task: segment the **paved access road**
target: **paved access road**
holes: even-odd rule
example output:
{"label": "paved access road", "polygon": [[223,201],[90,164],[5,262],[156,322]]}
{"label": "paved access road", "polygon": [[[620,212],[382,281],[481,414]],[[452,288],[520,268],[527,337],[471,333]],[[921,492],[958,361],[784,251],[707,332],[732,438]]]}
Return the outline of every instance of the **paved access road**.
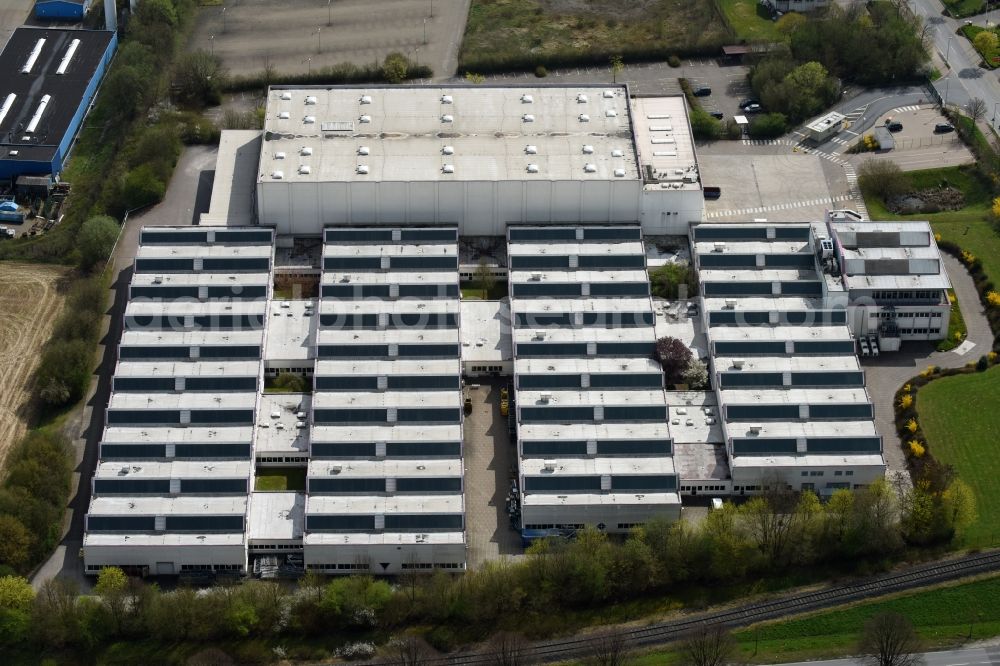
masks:
{"label": "paved access road", "polygon": [[[1000,647],[983,647],[934,652],[922,653],[922,666],[1000,666]],[[857,666],[863,663],[860,659],[849,658],[845,659],[788,663],[777,666]]]}

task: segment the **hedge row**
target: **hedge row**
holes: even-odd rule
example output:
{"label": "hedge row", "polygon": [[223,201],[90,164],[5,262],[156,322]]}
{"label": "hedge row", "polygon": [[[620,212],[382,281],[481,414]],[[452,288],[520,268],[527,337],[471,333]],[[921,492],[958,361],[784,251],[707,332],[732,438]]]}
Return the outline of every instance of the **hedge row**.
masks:
{"label": "hedge row", "polygon": [[458,70],[487,74],[514,72],[534,72],[539,65],[549,70],[593,66],[608,67],[612,56],[621,56],[625,62],[632,63],[663,62],[673,58],[714,58],[719,56],[723,44],[721,43],[677,48],[673,47],[631,47],[623,45],[613,51],[599,50],[582,51],[574,50],[543,54],[517,53],[499,55],[479,54],[461,58]]}
{"label": "hedge row", "polygon": [[[243,76],[228,76],[221,89],[226,92],[242,92],[266,89],[270,85],[279,83],[283,85],[336,85],[391,82],[386,75],[386,70],[383,64],[371,64],[360,67],[351,63],[342,63],[337,65],[318,68],[308,73],[277,73],[266,70]],[[407,66],[405,80],[430,79],[433,75],[433,71],[429,66],[414,64],[404,56]]]}

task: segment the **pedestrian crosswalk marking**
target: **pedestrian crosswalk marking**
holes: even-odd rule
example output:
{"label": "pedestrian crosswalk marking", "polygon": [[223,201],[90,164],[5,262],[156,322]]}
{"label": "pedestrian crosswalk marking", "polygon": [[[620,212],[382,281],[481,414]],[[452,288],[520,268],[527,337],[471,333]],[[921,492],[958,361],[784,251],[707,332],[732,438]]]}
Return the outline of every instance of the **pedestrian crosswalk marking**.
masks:
{"label": "pedestrian crosswalk marking", "polygon": [[708,212],[706,218],[735,217],[785,210],[828,205],[843,202],[848,202],[853,200],[853,195],[841,195],[836,197],[823,197],[803,201],[783,203],[757,207]]}

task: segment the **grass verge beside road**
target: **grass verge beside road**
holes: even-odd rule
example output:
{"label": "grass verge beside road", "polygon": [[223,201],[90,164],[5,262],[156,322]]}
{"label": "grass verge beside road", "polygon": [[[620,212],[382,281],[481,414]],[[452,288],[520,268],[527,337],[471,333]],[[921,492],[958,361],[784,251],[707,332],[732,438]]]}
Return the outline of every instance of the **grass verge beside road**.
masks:
{"label": "grass verge beside road", "polygon": [[945,5],[948,12],[952,17],[960,18],[974,15],[982,12],[985,6],[985,0],[943,0],[943,4]]}
{"label": "grass verge beside road", "polygon": [[917,403],[921,427],[932,445],[935,458],[953,466],[959,477],[971,487],[976,497],[979,518],[966,532],[963,545],[970,547],[986,547],[1000,545],[1000,458],[996,454],[996,444],[1000,439],[1000,413],[996,408],[997,396],[1000,396],[1000,369],[994,367],[984,372],[941,378],[920,389]]}
{"label": "grass verge beside road", "polygon": [[742,41],[753,42],[781,42],[785,40],[785,36],[777,29],[776,22],[771,20],[767,11],[761,3],[754,0],[718,0],[718,4],[736,33],[736,38]]}
{"label": "grass verge beside road", "polygon": [[[1000,597],[1000,576],[913,593],[908,593],[808,615],[781,622],[764,624],[734,633],[738,645],[740,661],[764,664],[826,658],[854,654],[865,620],[878,613],[893,612],[902,614],[911,620],[926,649],[960,645],[970,640],[977,640],[1000,635],[1000,605],[994,601]],[[649,653],[636,659],[635,666],[658,666],[684,663],[681,655],[675,650]]]}
{"label": "grass verge beside road", "polygon": [[947,337],[938,343],[937,347],[937,351],[950,351],[959,345],[967,336],[967,327],[961,309],[961,305],[955,297],[954,290],[949,290],[949,300],[951,301],[950,316]]}
{"label": "grass verge beside road", "polygon": [[975,39],[978,34],[982,32],[989,31],[997,34],[998,27],[989,29],[976,25],[966,25],[961,28],[960,32],[968,39],[970,43],[982,58],[982,64],[991,69],[995,68],[1000,65],[1000,49],[996,48],[982,49],[976,44]]}

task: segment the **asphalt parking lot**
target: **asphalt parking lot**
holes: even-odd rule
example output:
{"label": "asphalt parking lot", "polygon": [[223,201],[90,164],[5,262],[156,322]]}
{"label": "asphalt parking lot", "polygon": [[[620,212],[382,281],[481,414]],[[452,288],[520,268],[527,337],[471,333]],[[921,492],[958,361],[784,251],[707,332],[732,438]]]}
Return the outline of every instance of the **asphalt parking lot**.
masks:
{"label": "asphalt parking lot", "polygon": [[34,0],[0,0],[0,49],[2,49],[6,44],[14,30],[24,24],[31,14],[34,4]]}
{"label": "asphalt parking lot", "polygon": [[712,91],[711,95],[699,98],[703,109],[707,111],[718,111],[724,114],[723,120],[727,121],[740,113],[739,102],[752,95],[747,79],[749,68],[742,65],[720,65],[716,60],[704,60],[702,61],[685,61],[678,75],[687,78],[693,88],[708,86]]}
{"label": "asphalt parking lot", "polygon": [[191,40],[190,48],[207,50],[221,56],[230,74],[243,75],[262,71],[269,64],[277,73],[307,73],[318,68],[348,62],[358,65],[373,64],[392,52],[402,52],[415,61],[432,66],[436,78],[449,77],[454,73],[470,0],[380,0],[376,2],[361,0],[285,0],[277,4],[271,0],[233,0],[222,6],[202,7]]}
{"label": "asphalt parking lot", "polygon": [[974,157],[955,132],[943,134],[935,133],[934,128],[936,124],[948,121],[934,106],[926,105],[919,108],[907,107],[896,109],[880,116],[876,122],[876,126],[883,125],[890,119],[902,123],[903,127],[902,131],[894,133],[895,147],[892,151],[852,155],[851,161],[858,164],[866,159],[871,158],[894,161],[905,171],[925,169],[966,164],[974,161]]}

